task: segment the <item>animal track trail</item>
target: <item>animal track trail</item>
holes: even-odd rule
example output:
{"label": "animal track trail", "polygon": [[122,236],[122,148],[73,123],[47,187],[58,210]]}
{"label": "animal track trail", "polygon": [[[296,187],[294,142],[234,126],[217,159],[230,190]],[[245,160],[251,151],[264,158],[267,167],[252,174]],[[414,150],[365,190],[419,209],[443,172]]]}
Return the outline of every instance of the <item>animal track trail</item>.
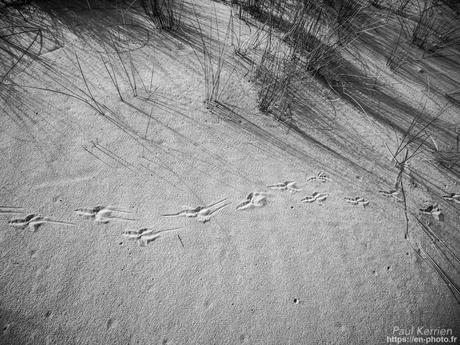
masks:
{"label": "animal track trail", "polygon": [[344,197],[345,201],[353,205],[360,205],[364,208],[368,206],[370,202],[362,197]]}
{"label": "animal track trail", "polygon": [[329,177],[322,171],[320,171],[315,175],[311,176],[306,179],[306,182],[320,182],[324,183],[328,181],[329,181]]}
{"label": "animal track trail", "polygon": [[213,215],[214,214],[229,205],[230,205],[230,202],[213,209],[207,208],[205,208],[199,211],[197,217],[197,221],[204,223],[205,223],[211,220],[211,218]]}
{"label": "animal track trail", "polygon": [[455,203],[460,204],[460,194],[455,193],[451,193],[448,195],[443,196],[443,199],[447,201],[450,201]]}
{"label": "animal track trail", "polygon": [[75,226],[75,224],[73,223],[55,220],[49,217],[42,216],[38,214],[30,214],[22,218],[16,218],[12,219],[8,222],[9,226],[23,229],[28,227],[30,231],[34,232],[38,230],[42,225],[47,224],[57,224],[71,226]]}
{"label": "animal track trail", "polygon": [[79,208],[73,211],[79,215],[88,218],[93,219],[97,223],[101,223],[106,224],[112,221],[135,221],[135,219],[124,217],[132,212],[123,211],[109,206],[96,206],[89,208]]}
{"label": "animal track trail", "polygon": [[164,214],[160,216],[165,217],[181,217],[196,218],[197,221],[204,223],[210,221],[213,215],[220,210],[224,208],[230,204],[230,202],[220,205],[227,200],[227,197],[216,202],[203,206],[189,207],[191,206],[184,206],[184,209],[178,212],[169,214]]}
{"label": "animal track trail", "polygon": [[122,235],[130,240],[137,240],[139,246],[146,246],[157,239],[163,234],[173,232],[182,229],[182,227],[173,228],[169,229],[161,230],[156,230],[152,227],[148,227],[135,230],[128,230],[123,232]]}
{"label": "animal track trail", "polygon": [[266,205],[267,203],[267,194],[262,192],[252,192],[247,195],[246,199],[242,201],[236,206],[236,210],[243,210],[256,207],[262,207]]}
{"label": "animal track trail", "polygon": [[30,214],[22,218],[17,218],[11,219],[8,223],[10,226],[18,228],[24,228],[28,226],[30,221],[35,217],[38,216],[35,214]]}
{"label": "animal track trail", "polygon": [[395,189],[390,189],[392,190],[379,190],[379,193],[384,196],[391,198],[396,201],[399,202],[403,202],[403,199],[400,197],[401,193],[400,191]]}
{"label": "animal track trail", "polygon": [[298,192],[302,190],[298,188],[297,189],[296,182],[294,181],[283,181],[285,182],[276,183],[272,185],[267,186],[267,188],[273,189],[275,190],[288,191],[292,193]]}
{"label": "animal track trail", "polygon": [[433,218],[434,218],[439,221],[443,221],[444,220],[444,216],[441,209],[439,208],[438,204],[433,204],[426,207],[427,208],[419,209],[419,210],[421,214],[425,214],[433,216]]}
{"label": "animal track trail", "polygon": [[183,206],[184,209],[178,212],[169,214],[164,214],[160,216],[167,217],[197,217],[199,212],[205,209],[208,209],[221,203],[227,200],[227,197],[216,202],[203,206],[198,206],[194,207],[188,206]]}
{"label": "animal track trail", "polygon": [[315,202],[319,204],[320,205],[326,200],[329,195],[328,193],[317,192],[313,192],[311,196],[307,196],[301,199],[301,202],[308,203],[313,203]]}

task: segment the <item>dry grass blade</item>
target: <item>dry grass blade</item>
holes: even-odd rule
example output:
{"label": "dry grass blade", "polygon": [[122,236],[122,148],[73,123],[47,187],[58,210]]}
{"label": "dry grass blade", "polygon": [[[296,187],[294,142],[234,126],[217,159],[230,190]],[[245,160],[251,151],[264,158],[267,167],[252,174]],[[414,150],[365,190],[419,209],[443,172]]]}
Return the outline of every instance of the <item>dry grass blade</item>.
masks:
{"label": "dry grass blade", "polygon": [[[224,38],[221,40],[219,27],[217,21],[217,14],[215,6],[214,8],[214,16],[211,20],[210,30],[208,40],[206,40],[206,34],[199,20],[199,17],[194,7],[195,21],[200,38],[202,53],[198,54],[196,50],[192,47],[202,69],[204,75],[205,93],[205,102],[209,104],[220,101],[230,79],[235,70],[236,67],[233,68],[225,80],[222,79],[225,66],[226,52],[227,43],[230,37],[232,21],[228,20]],[[215,40],[216,44],[212,44]],[[214,52],[216,52],[216,56],[214,56]]]}

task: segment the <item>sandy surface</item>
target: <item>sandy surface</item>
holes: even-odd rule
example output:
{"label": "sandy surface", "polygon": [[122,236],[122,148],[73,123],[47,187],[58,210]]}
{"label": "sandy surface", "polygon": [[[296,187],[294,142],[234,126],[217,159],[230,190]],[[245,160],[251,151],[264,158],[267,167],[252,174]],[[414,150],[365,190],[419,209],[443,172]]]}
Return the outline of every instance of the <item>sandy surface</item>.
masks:
{"label": "sandy surface", "polygon": [[[138,70],[136,98],[115,52],[104,52],[99,40],[90,38],[99,28],[88,25],[101,19],[99,12],[77,11],[76,19],[61,31],[63,46],[42,53],[42,60],[17,69],[10,77],[15,83],[2,87],[0,152],[1,176],[0,198],[2,207],[22,207],[18,214],[0,213],[0,344],[384,344],[395,327],[449,328],[460,338],[460,305],[438,273],[412,249],[410,243],[427,251],[438,260],[444,259],[427,241],[413,217],[409,225],[411,242],[404,239],[406,223],[402,204],[377,192],[391,187],[398,172],[390,161],[384,143],[395,148],[393,130],[371,119],[345,100],[328,102],[326,89],[318,83],[309,94],[313,103],[328,110],[331,118],[322,118],[311,125],[300,117],[297,121],[313,141],[257,110],[257,85],[244,77],[246,72],[241,66],[232,73],[223,101],[230,109],[207,110],[203,103],[203,76],[194,50],[177,35],[153,30],[144,18],[136,18],[138,38],[129,42],[130,56],[122,52],[123,58],[132,60]],[[421,158],[413,163],[419,180],[407,188],[409,209],[416,211],[425,201],[442,203],[441,193],[460,192],[457,177],[444,174]],[[374,69],[383,71],[378,80],[414,107],[421,107],[425,90],[416,81],[404,79],[385,68],[385,63],[374,58]],[[459,246],[459,205],[443,203],[444,222],[422,216],[457,253]],[[194,218],[160,216],[180,211],[185,206],[207,205],[225,198],[232,203],[213,214],[205,224]],[[75,209],[107,205],[130,213],[112,213],[132,220],[112,218],[105,224],[76,214]],[[9,226],[9,219],[35,213],[73,225],[45,223],[35,231]],[[122,233],[144,227],[160,230],[181,227],[142,247]],[[94,97],[108,108],[103,115],[77,98],[54,91],[87,93],[76,56]],[[268,192],[264,206],[235,210],[250,192]],[[124,103],[120,98],[103,65],[100,54],[116,67]],[[442,129],[460,126],[458,106],[444,110]],[[285,181],[296,181],[299,192],[272,190],[266,186]],[[434,93],[427,103],[430,112],[438,110],[446,102]],[[315,192],[329,193],[323,202],[305,203],[301,199]],[[224,25],[230,8],[216,2],[216,13]],[[366,207],[347,203],[344,198],[361,196],[370,202]],[[449,269],[450,261],[437,261],[458,282],[458,266]],[[200,0],[201,13],[213,14],[211,2]],[[322,170],[328,177],[326,182],[306,181]],[[106,9],[107,20],[120,20]],[[441,144],[443,137],[441,130],[434,133]],[[78,28],[86,23],[90,34]]]}

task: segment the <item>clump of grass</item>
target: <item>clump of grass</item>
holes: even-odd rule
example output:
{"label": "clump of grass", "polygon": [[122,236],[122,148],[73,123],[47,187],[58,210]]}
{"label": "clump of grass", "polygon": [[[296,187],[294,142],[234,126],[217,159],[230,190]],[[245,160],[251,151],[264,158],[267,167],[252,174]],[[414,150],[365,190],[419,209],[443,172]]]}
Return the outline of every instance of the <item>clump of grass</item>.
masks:
{"label": "clump of grass", "polygon": [[167,30],[171,30],[175,29],[180,26],[181,18],[181,13],[180,8],[183,1],[173,0],[141,0],[141,4],[145,11],[152,19],[156,23],[159,28]]}
{"label": "clump of grass", "polygon": [[[43,39],[42,32],[39,28],[25,28],[23,32],[0,35],[0,49],[2,52],[0,55],[0,60],[8,66],[8,57],[11,57],[11,64],[0,77],[0,86],[4,82],[16,67],[27,57],[34,59],[39,59],[40,51],[37,53],[32,51],[32,48],[37,42],[40,46]],[[27,46],[23,46],[21,40],[16,38],[21,34],[27,34],[29,33],[34,35],[31,41]]]}
{"label": "clump of grass", "polygon": [[[363,7],[361,3],[350,0],[333,10],[335,17],[331,20],[331,7],[310,0],[306,1],[296,1],[286,8],[282,26],[277,25],[278,21],[270,15],[264,23],[264,29],[265,35],[258,35],[259,40],[258,46],[263,47],[260,59],[255,70],[255,79],[260,83],[259,100],[259,107],[262,112],[269,113],[275,108],[283,112],[289,103],[289,91],[292,84],[311,75],[327,81],[329,85],[334,84],[339,77],[337,72],[343,61],[340,49],[345,49],[353,40],[356,35],[355,21]],[[261,8],[268,13],[272,12],[271,6],[279,5],[279,1],[266,1]],[[275,27],[283,32],[281,40],[276,34]],[[275,7],[273,11],[279,10]]]}
{"label": "clump of grass", "polygon": [[234,69],[224,78],[224,69],[227,65],[225,61],[228,44],[231,34],[231,28],[232,20],[228,21],[226,30],[223,38],[221,38],[221,34],[217,20],[217,14],[214,7],[214,16],[210,27],[209,36],[206,35],[201,24],[200,24],[198,16],[195,11],[195,16],[197,27],[201,42],[201,53],[198,53],[194,48],[194,52],[197,57],[203,72],[205,89],[205,102],[207,106],[213,103],[221,101],[222,96],[227,84],[230,79]]}
{"label": "clump of grass", "polygon": [[404,16],[408,7],[410,7],[409,5],[411,4],[413,0],[398,0],[400,1],[395,1],[395,3],[391,6],[393,7],[393,11],[397,14]]}
{"label": "clump of grass", "polygon": [[287,101],[290,87],[296,74],[297,68],[297,59],[293,59],[291,55],[274,46],[270,40],[265,49],[261,59],[256,69],[254,77],[258,80],[261,85],[258,94],[258,99],[259,109],[264,113],[270,113],[275,107],[279,111],[283,112],[288,105]]}
{"label": "clump of grass", "polygon": [[361,12],[368,4],[365,2],[354,0],[344,0],[342,1],[335,1],[335,9],[337,12],[337,21],[340,25],[345,26],[349,24],[353,24],[353,23],[357,17]]}
{"label": "clump of grass", "polygon": [[260,17],[263,11],[264,3],[267,1],[261,0],[248,0],[244,1],[239,1],[239,5],[243,8],[242,9],[251,15],[255,17]]}
{"label": "clump of grass", "polygon": [[441,23],[438,27],[436,35],[439,39],[439,42],[430,48],[432,51],[436,51],[460,46],[460,27],[458,23],[457,18],[453,18],[447,22]]}
{"label": "clump of grass", "polygon": [[397,40],[393,46],[389,55],[387,58],[386,64],[391,70],[395,71],[399,69],[407,60],[408,57],[400,48],[401,43],[403,34],[403,30],[401,27]]}
{"label": "clump of grass", "polygon": [[375,7],[376,8],[382,8],[383,6],[383,0],[370,0],[370,5]]}
{"label": "clump of grass", "polygon": [[435,32],[436,19],[435,12],[436,7],[438,6],[436,2],[425,0],[421,6],[418,1],[419,9],[418,19],[412,34],[412,43],[425,50],[430,50],[430,39]]}

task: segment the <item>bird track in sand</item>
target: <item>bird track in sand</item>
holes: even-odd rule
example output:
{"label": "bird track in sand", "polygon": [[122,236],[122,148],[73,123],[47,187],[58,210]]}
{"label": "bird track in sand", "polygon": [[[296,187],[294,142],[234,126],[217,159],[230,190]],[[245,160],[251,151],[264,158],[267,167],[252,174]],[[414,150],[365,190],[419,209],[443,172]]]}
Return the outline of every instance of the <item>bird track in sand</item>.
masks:
{"label": "bird track in sand", "polygon": [[458,204],[460,204],[460,194],[455,193],[451,193],[448,195],[443,196],[443,199],[447,201],[452,201]]}
{"label": "bird track in sand", "polygon": [[58,224],[70,226],[75,226],[75,224],[68,222],[54,220],[48,217],[45,217],[38,214],[30,214],[22,218],[16,218],[12,219],[8,222],[9,226],[17,228],[24,228],[29,227],[29,230],[35,232],[41,226],[45,224]]}
{"label": "bird track in sand", "polygon": [[317,192],[313,192],[311,196],[307,196],[301,199],[301,202],[311,203],[316,202],[320,205],[322,205],[322,202],[326,200],[329,195],[328,193]]}
{"label": "bird track in sand", "polygon": [[320,171],[315,175],[311,176],[306,179],[307,182],[311,182],[318,181],[324,183],[328,181],[329,179],[327,175],[322,171]]}
{"label": "bird track in sand", "polygon": [[230,202],[219,206],[217,205],[221,204],[227,200],[227,197],[216,202],[203,206],[189,207],[191,206],[184,206],[184,209],[178,212],[169,214],[162,214],[161,217],[181,217],[196,218],[200,222],[204,223],[209,222],[213,214],[229,205]]}
{"label": "bird track in sand", "polygon": [[364,207],[368,206],[370,202],[362,197],[344,197],[345,201],[351,204],[356,205],[360,205]]}
{"label": "bird track in sand", "polygon": [[441,209],[439,208],[438,204],[431,204],[424,208],[420,209],[419,208],[419,212],[423,214],[432,215],[433,217],[434,218],[439,221],[443,221],[444,220],[444,216]]}
{"label": "bird track in sand", "polygon": [[296,182],[294,181],[285,181],[283,182],[275,183],[275,184],[267,186],[267,188],[273,189],[275,190],[288,191],[292,193],[298,192],[302,190],[298,188],[297,189]]}
{"label": "bird track in sand", "polygon": [[267,201],[267,194],[262,192],[252,192],[247,195],[246,199],[241,202],[237,205],[236,210],[242,210],[255,207],[262,207],[266,205]]}
{"label": "bird track in sand", "polygon": [[79,208],[73,211],[77,214],[86,218],[92,218],[96,222],[105,224],[111,221],[135,221],[135,219],[125,217],[123,214],[131,214],[131,212],[124,211],[108,206],[94,206],[96,207],[84,208]]}
{"label": "bird track in sand", "polygon": [[400,196],[400,191],[395,189],[390,189],[392,190],[379,190],[379,193],[383,195],[384,196],[389,197],[399,202],[403,202],[403,200]]}
{"label": "bird track in sand", "polygon": [[144,227],[146,228],[141,228],[137,230],[127,230],[122,233],[123,236],[130,240],[137,240],[139,246],[146,246],[157,239],[163,234],[173,232],[182,229],[182,227],[161,230],[157,230],[153,227]]}
{"label": "bird track in sand", "polygon": [[[165,214],[160,215],[163,217],[179,217],[196,218],[197,221],[203,223],[209,222],[216,213],[228,206],[232,202],[226,202],[229,198],[224,198],[220,200],[207,205],[191,206],[183,206],[183,209],[175,213]],[[123,211],[110,206],[99,206],[74,209],[75,213],[86,218],[90,218],[96,222],[105,224],[111,221],[136,221],[128,216],[131,212]],[[31,231],[35,231],[45,224],[60,224],[64,225],[75,226],[75,224],[56,220],[39,214],[29,214],[21,218],[20,217],[9,220],[8,225],[15,228],[24,228],[28,227]],[[123,232],[123,236],[127,238],[136,240],[142,245],[146,245],[155,240],[165,232],[174,231],[181,228],[162,230],[156,230],[153,228],[142,228],[138,230],[131,230]],[[264,207],[267,203],[267,196],[271,194],[264,192],[250,192],[236,207],[237,211],[253,208],[257,208]],[[331,195],[327,192],[320,192],[316,191],[309,195],[303,197],[300,201],[304,203],[316,203],[320,205]],[[279,183],[268,185],[267,188],[283,191],[289,191],[293,193],[303,190],[298,188],[295,181],[285,181]],[[443,216],[440,208],[435,204],[419,210],[421,214],[430,214],[436,219],[441,220]],[[401,191],[396,189],[390,189],[377,191],[384,196],[400,202],[404,200],[401,197]],[[346,202],[355,205],[360,205],[365,209],[371,202],[360,196],[352,197],[348,196],[344,198]],[[22,207],[10,206],[0,206],[0,214],[24,214]],[[327,182],[328,178],[324,172],[320,171],[314,176],[307,178],[306,184],[311,181]],[[460,204],[460,194],[455,193],[451,193],[442,197],[444,200]]]}

